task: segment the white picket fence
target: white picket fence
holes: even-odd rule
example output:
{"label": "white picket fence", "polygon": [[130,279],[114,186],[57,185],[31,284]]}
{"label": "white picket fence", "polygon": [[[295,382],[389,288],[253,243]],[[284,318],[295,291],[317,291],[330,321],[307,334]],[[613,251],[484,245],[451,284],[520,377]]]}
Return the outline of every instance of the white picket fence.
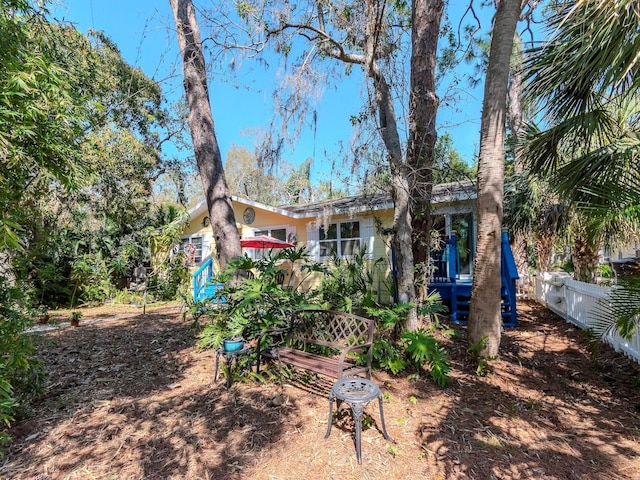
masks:
{"label": "white picket fence", "polygon": [[[542,273],[535,276],[535,299],[569,322],[583,329],[589,328],[595,321],[593,310],[596,304],[602,301],[606,302],[609,296],[610,288],[576,281],[571,278],[569,274],[562,272]],[[640,363],[640,329],[637,329],[633,338],[629,341],[622,338],[615,332],[602,339],[611,345],[616,351],[621,352]]]}

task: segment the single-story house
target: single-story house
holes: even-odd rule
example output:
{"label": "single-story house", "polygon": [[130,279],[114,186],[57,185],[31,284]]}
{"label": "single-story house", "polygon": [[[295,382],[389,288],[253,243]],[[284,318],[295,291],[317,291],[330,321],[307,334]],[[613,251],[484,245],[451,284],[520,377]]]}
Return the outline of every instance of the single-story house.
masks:
{"label": "single-story house", "polygon": [[[373,260],[383,258],[388,260],[380,276],[388,276],[391,266],[390,232],[393,216],[393,202],[388,194],[355,196],[312,203],[275,207],[232,195],[232,202],[237,225],[241,238],[268,235],[294,244],[298,247],[305,245],[312,261],[330,261],[331,251],[344,258],[358,252],[363,244],[367,249],[367,255]],[[460,258],[460,277],[470,279],[472,275],[476,220],[475,206],[476,190],[472,181],[434,185],[432,203],[433,229],[439,231],[443,240],[456,235]],[[213,255],[215,269],[215,248],[210,227],[206,202],[203,200],[189,211],[190,223],[181,241],[181,248],[188,253],[196,268]],[[246,253],[254,259],[261,254],[257,249],[245,249]],[[377,293],[383,302],[390,294],[381,287]],[[310,287],[317,278],[312,277],[307,280]]]}
{"label": "single-story house", "polygon": [[[274,207],[232,195],[232,202],[238,230],[242,238],[266,235],[291,243],[297,247],[305,246],[311,261],[330,262],[333,252],[341,258],[348,258],[366,247],[366,255],[376,267],[374,271],[374,287],[378,302],[385,303],[394,300],[393,284],[394,256],[390,238],[393,215],[393,203],[390,196],[380,194],[354,196],[305,204]],[[435,273],[429,283],[431,289],[437,290],[449,305],[452,320],[462,323],[467,321],[470,302],[477,220],[476,209],[476,186],[470,181],[434,185],[432,193],[432,230],[439,233],[431,237],[439,247],[432,249],[432,266]],[[215,250],[206,202],[202,201],[190,210],[190,223],[182,239],[181,246],[192,261],[194,269],[194,299],[207,298],[212,295],[205,290],[212,286],[208,281],[216,267]],[[502,235],[502,314],[505,326],[516,326],[516,281],[518,274],[506,233]],[[311,288],[319,282],[319,275],[305,277],[302,286],[293,266],[284,264],[282,268],[287,272],[287,285],[294,287]],[[245,253],[256,259],[264,252],[259,249],[246,249]]]}

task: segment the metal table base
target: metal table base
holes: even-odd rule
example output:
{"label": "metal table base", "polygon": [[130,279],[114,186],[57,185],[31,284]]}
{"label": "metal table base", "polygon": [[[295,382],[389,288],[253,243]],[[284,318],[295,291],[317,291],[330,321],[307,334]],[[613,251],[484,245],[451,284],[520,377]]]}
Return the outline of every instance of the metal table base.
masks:
{"label": "metal table base", "polygon": [[378,386],[370,380],[361,378],[344,378],[336,382],[332,388],[329,397],[329,407],[328,426],[325,438],[329,437],[332,428],[333,400],[335,399],[339,408],[339,402],[344,401],[350,407],[355,424],[356,455],[358,463],[362,464],[361,447],[361,439],[362,421],[364,409],[371,400],[378,398],[382,431],[383,435],[386,440],[391,440],[386,430],[383,411],[382,396],[381,392]]}
{"label": "metal table base", "polygon": [[[229,388],[232,383],[232,375],[231,370],[234,360],[237,361],[238,357],[247,354],[251,351],[249,347],[245,347],[241,349],[234,351],[228,351],[223,348],[218,349],[216,353],[216,361],[215,366],[214,381],[217,381],[217,377],[219,365],[220,356],[224,356],[227,369],[227,374],[226,387]],[[251,369],[251,363],[249,363],[249,369]]]}

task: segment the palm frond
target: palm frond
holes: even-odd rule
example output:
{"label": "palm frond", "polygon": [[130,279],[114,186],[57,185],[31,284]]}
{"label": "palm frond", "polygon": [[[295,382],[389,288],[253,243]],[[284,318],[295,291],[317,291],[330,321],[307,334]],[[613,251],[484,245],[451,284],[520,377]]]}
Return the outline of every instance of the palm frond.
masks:
{"label": "palm frond", "polygon": [[549,20],[550,40],[541,46],[527,50],[524,62],[525,80],[527,84],[525,97],[532,100],[547,112],[548,118],[564,118],[577,115],[594,108],[600,94],[614,97],[617,93],[640,88],[640,9],[637,0],[600,1],[586,0],[570,0],[559,5]]}
{"label": "palm frond", "polygon": [[591,329],[598,338],[603,338],[615,332],[619,333],[624,339],[629,340],[640,333],[640,278],[636,277],[621,281],[621,286],[612,289],[609,298],[598,303],[594,309],[594,321]]}

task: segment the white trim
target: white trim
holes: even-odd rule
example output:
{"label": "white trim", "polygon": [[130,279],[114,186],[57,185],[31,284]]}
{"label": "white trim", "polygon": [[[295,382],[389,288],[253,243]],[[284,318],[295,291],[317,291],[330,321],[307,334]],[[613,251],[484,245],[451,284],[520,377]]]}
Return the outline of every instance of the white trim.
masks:
{"label": "white trim", "polygon": [[[231,197],[232,203],[240,203],[249,206],[255,207],[260,209],[296,219],[299,218],[305,218],[307,215],[295,214],[282,208],[274,207],[258,202],[233,195]],[[196,218],[204,213],[208,212],[206,198],[188,210],[191,219]]]}

